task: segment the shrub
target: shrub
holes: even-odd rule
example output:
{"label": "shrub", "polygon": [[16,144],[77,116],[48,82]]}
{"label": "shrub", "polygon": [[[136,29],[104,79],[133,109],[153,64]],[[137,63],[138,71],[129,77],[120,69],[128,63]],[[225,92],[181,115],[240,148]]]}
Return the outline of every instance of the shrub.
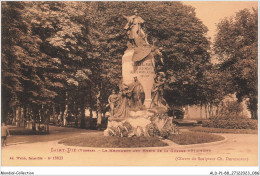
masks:
{"label": "shrub", "polygon": [[156,125],[153,123],[149,124],[146,128],[148,128],[146,130],[150,137],[151,136],[159,136],[160,134],[160,132]]}
{"label": "shrub", "polygon": [[228,101],[224,103],[223,103],[220,108],[218,113],[216,113],[218,114],[210,118],[219,119],[240,119],[245,118],[247,117],[243,115],[243,107],[240,102],[234,101]]}
{"label": "shrub", "polygon": [[189,129],[190,131],[197,132],[215,133],[224,133],[241,134],[258,134],[258,130],[248,129],[232,129],[216,128],[211,128],[213,127],[207,128],[209,127],[195,126],[197,127],[193,127]]}
{"label": "shrub", "polygon": [[216,119],[210,119],[212,120],[204,121],[203,122],[202,127],[220,128],[231,129],[258,129],[258,122],[257,120],[249,119]]}
{"label": "shrub", "polygon": [[[158,127],[156,128],[158,129],[154,128],[152,132],[152,135],[154,135],[154,134],[162,137],[166,139],[167,138],[172,134],[175,134],[177,130],[175,129],[177,128],[175,124],[172,123],[172,118],[169,117],[167,113],[158,113],[160,114],[155,114],[153,120],[154,126]],[[150,133],[148,130],[149,136],[151,132],[151,130],[150,129]],[[162,125],[160,124],[163,124],[162,128],[158,126],[161,126]],[[158,131],[159,129],[159,133]]]}
{"label": "shrub", "polygon": [[85,128],[87,129],[91,129],[95,130],[96,129],[97,119],[95,118],[86,118],[85,121]]}
{"label": "shrub", "polygon": [[160,136],[164,138],[165,139],[167,139],[172,133],[173,132],[168,129],[162,129],[160,133]]}

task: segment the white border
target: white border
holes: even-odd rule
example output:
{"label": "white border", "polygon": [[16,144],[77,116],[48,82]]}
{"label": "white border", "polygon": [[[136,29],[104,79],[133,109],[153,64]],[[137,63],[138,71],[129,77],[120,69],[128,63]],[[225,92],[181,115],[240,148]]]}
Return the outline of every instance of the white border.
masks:
{"label": "white border", "polygon": [[[11,172],[10,176],[11,175],[25,175],[21,172],[32,172],[36,175],[114,175],[112,176],[121,175],[201,175],[199,176],[206,175],[210,175],[210,172],[221,172],[223,173],[227,171],[230,173],[233,171],[247,171],[251,172],[258,171],[259,173],[259,162],[260,156],[258,151],[258,166],[252,167],[227,167],[223,166],[213,167],[201,166],[191,167],[181,166],[159,167],[155,166],[147,167],[102,167],[98,166],[92,167],[36,167],[15,167],[11,166],[5,167],[7,166],[0,167],[0,172]],[[260,34],[259,23],[260,19],[258,13],[258,42]],[[228,0],[231,1],[248,1],[257,2],[257,0]],[[259,48],[260,48],[258,44],[258,58],[260,57]],[[208,0],[211,1],[227,1],[225,0]],[[182,0],[185,1],[198,1],[200,0]],[[260,65],[260,60],[258,59],[258,66]],[[259,134],[258,136],[258,148],[259,146]],[[258,79],[259,77],[259,66],[258,68]],[[258,131],[260,123],[258,120]],[[106,0],[109,1],[119,1],[117,0]],[[260,85],[258,80],[258,90]],[[162,0],[152,0],[155,1],[164,1]],[[64,0],[55,0],[58,1],[66,1]],[[1,71],[0,73],[0,81],[1,79]],[[0,151],[0,159],[1,157],[1,149]],[[20,1],[18,0],[10,0],[13,1]],[[132,0],[124,0],[127,1],[134,1]],[[260,99],[258,95],[258,102]],[[260,106],[258,103],[258,108],[258,110]],[[85,1],[83,0],[76,0],[79,1]],[[259,3],[258,5],[258,11],[259,9]],[[1,113],[1,107],[0,109],[0,115]],[[40,0],[34,0],[37,1],[42,1]],[[177,1],[182,1],[180,0],[174,0]],[[53,0],[46,0],[51,1]],[[91,0],[84,0],[89,1]],[[1,32],[0,35],[1,38]],[[1,120],[1,114],[0,117]],[[206,1],[202,0],[201,1]]]}
{"label": "white border", "polygon": [[252,167],[196,167],[184,167],[180,166],[176,167],[154,167],[150,166],[148,167],[2,167],[0,171],[9,172],[13,172],[18,174],[11,174],[14,175],[23,175],[22,172],[34,172],[34,175],[114,175],[112,176],[121,175],[152,175],[150,176],[157,175],[200,175],[198,176],[206,175],[210,175],[210,172],[221,172],[224,174],[226,172],[232,173],[232,171],[248,171],[251,173],[259,170],[258,166]]}

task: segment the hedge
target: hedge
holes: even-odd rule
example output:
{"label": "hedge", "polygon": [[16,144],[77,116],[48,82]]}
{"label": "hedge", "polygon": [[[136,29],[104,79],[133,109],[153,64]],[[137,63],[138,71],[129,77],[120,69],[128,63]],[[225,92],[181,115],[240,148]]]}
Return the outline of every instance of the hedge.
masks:
{"label": "hedge", "polygon": [[210,119],[212,120],[204,121],[203,120],[202,127],[220,128],[231,129],[258,129],[258,121],[253,119]]}

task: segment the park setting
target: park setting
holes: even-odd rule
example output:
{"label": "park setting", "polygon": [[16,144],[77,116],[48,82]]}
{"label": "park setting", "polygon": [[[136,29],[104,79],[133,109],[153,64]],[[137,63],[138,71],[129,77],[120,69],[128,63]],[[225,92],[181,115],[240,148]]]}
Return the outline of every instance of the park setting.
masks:
{"label": "park setting", "polygon": [[134,1],[130,2],[82,1],[77,2],[71,1],[19,1],[1,1],[1,13],[2,19],[1,28],[2,32],[1,59],[1,136],[2,166],[125,166],[144,166],[148,165],[161,166],[258,166],[258,14],[257,3],[245,4],[230,14],[214,22],[214,32],[205,25],[208,21],[200,16],[199,10],[203,9],[203,4],[171,1],[167,2]]}

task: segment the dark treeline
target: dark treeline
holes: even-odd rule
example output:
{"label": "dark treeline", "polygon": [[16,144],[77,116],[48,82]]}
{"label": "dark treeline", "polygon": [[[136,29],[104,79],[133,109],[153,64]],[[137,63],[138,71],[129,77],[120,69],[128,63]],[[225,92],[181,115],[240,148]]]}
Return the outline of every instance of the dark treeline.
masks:
{"label": "dark treeline", "polygon": [[[50,119],[61,119],[62,123],[66,125],[66,117],[73,114],[75,125],[85,127],[85,109],[88,108],[90,112],[90,118],[97,110],[99,115],[106,112],[107,99],[112,89],[116,89],[121,79],[121,57],[126,49],[127,35],[123,28],[126,22],[122,15],[132,15],[134,9],[138,9],[142,17],[146,22],[144,27],[148,36],[149,42],[164,48],[163,52],[165,59],[167,83],[165,87],[165,97],[170,105],[200,105],[215,106],[219,104],[226,94],[235,93],[240,99],[249,98],[249,107],[252,113],[256,114],[257,100],[257,9],[252,13],[247,10],[238,13],[234,21],[222,21],[219,25],[214,49],[221,64],[213,64],[211,60],[212,52],[209,39],[206,37],[207,27],[197,18],[193,7],[184,5],[180,2],[2,2],[2,51],[1,55],[2,71],[2,121],[8,121],[23,126],[28,121],[49,124]],[[256,115],[251,116],[256,119]]]}

